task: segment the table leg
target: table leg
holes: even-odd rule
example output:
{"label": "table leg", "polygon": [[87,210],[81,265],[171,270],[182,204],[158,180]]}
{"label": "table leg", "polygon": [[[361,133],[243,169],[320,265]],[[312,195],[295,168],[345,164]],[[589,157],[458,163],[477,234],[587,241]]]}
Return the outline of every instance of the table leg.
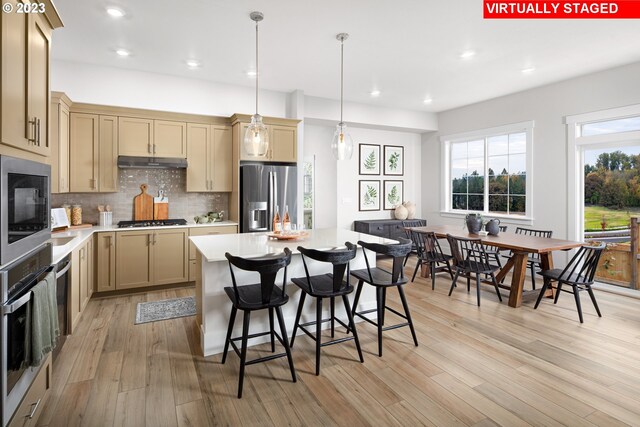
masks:
{"label": "table leg", "polygon": [[421,268],[421,277],[425,278],[429,278],[430,276],[431,271],[429,263],[423,262],[420,268]]}
{"label": "table leg", "polygon": [[509,271],[513,268],[514,264],[514,257],[511,257],[498,273],[496,276],[496,282],[501,283],[504,278]]}
{"label": "table leg", "polygon": [[522,303],[522,294],[528,265],[527,262],[528,254],[525,252],[514,252],[512,257],[514,270],[512,278],[511,286],[508,305],[515,308],[520,307]]}
{"label": "table leg", "polygon": [[[542,270],[548,270],[553,269],[553,257],[551,252],[547,252],[549,253],[542,253],[541,256],[541,266]],[[550,285],[545,294],[545,297],[549,298],[553,298],[555,293],[555,288],[551,287]]]}

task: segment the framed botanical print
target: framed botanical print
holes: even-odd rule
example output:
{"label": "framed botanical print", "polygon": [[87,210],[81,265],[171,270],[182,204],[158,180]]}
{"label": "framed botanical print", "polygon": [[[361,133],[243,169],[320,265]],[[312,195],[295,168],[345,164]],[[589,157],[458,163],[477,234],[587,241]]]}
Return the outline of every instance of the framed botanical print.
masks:
{"label": "framed botanical print", "polygon": [[395,180],[384,180],[384,189],[383,193],[384,201],[384,210],[390,210],[395,209],[398,205],[402,204],[403,198],[403,181]]}
{"label": "framed botanical print", "polygon": [[393,175],[402,176],[404,173],[404,146],[398,146],[384,145],[384,175]]}
{"label": "framed botanical print", "polygon": [[380,180],[359,180],[359,211],[375,211],[380,210]]}
{"label": "framed botanical print", "polygon": [[359,144],[359,175],[380,175],[380,145],[366,144]]}

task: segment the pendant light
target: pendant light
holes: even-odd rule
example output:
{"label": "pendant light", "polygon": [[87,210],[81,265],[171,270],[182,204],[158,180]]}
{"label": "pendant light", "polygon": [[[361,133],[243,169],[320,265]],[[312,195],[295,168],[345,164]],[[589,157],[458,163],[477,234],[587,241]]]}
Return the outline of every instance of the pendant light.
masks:
{"label": "pendant light", "polygon": [[264,16],[261,12],[254,11],[250,15],[251,20],[256,23],[256,78],[256,113],[251,117],[251,122],[247,128],[244,137],[244,148],[248,155],[258,157],[263,157],[267,154],[269,147],[269,138],[267,129],[262,120],[262,116],[258,115],[258,81],[259,77],[258,66],[258,23],[263,20]]}
{"label": "pendant light", "polygon": [[351,136],[347,131],[347,127],[343,120],[343,98],[344,76],[343,70],[344,66],[344,57],[343,53],[344,49],[344,41],[350,36],[346,33],[339,33],[336,37],[341,43],[341,58],[340,81],[340,121],[336,127],[331,146],[334,157],[338,160],[346,160],[351,159],[353,152],[353,142]]}

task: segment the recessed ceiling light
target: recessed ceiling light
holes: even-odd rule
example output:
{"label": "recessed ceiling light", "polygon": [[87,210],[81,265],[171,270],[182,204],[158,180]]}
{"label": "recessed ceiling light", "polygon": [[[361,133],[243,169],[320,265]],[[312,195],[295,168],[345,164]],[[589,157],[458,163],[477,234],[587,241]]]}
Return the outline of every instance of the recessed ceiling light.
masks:
{"label": "recessed ceiling light", "polygon": [[371,91],[370,94],[372,97],[376,97],[380,96],[381,93],[380,90],[376,90],[378,89]]}
{"label": "recessed ceiling light", "polygon": [[249,77],[253,78],[257,76],[257,72],[254,70],[249,70],[251,71],[247,71],[246,74]]}
{"label": "recessed ceiling light", "polygon": [[112,7],[108,7],[106,10],[109,15],[114,18],[120,18],[124,16],[125,14],[126,13],[122,10],[118,8]]}
{"label": "recessed ceiling light", "polygon": [[433,101],[433,99],[431,98],[427,98],[423,100],[424,104],[431,104]]}
{"label": "recessed ceiling light", "polygon": [[521,70],[521,72],[525,74],[531,73],[535,71],[535,67],[528,67]]}
{"label": "recessed ceiling light", "polygon": [[202,65],[201,64],[199,61],[195,60],[188,60],[187,59],[186,64],[189,68],[194,69],[198,68]]}
{"label": "recessed ceiling light", "polygon": [[460,58],[464,59],[468,59],[472,57],[476,54],[476,52],[472,50],[469,50],[465,51],[460,54]]}
{"label": "recessed ceiling light", "polygon": [[130,52],[128,50],[124,49],[117,49],[116,51],[117,55],[124,57],[126,57],[130,55]]}

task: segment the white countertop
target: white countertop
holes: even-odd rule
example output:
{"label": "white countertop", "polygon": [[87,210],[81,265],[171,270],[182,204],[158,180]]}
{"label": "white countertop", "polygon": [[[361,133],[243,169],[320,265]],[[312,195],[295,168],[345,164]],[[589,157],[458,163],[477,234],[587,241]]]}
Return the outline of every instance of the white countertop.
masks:
{"label": "white countertop", "polygon": [[330,228],[332,229],[317,229],[307,230],[308,236],[299,240],[280,241],[268,238],[267,233],[252,233],[217,235],[197,236],[189,237],[207,262],[226,261],[225,253],[228,252],[236,256],[247,257],[257,257],[282,252],[286,246],[295,254],[299,253],[296,247],[301,246],[321,250],[327,250],[335,248],[344,247],[344,243],[348,241],[355,244],[360,240],[371,243],[396,243],[396,241],[343,229]]}

